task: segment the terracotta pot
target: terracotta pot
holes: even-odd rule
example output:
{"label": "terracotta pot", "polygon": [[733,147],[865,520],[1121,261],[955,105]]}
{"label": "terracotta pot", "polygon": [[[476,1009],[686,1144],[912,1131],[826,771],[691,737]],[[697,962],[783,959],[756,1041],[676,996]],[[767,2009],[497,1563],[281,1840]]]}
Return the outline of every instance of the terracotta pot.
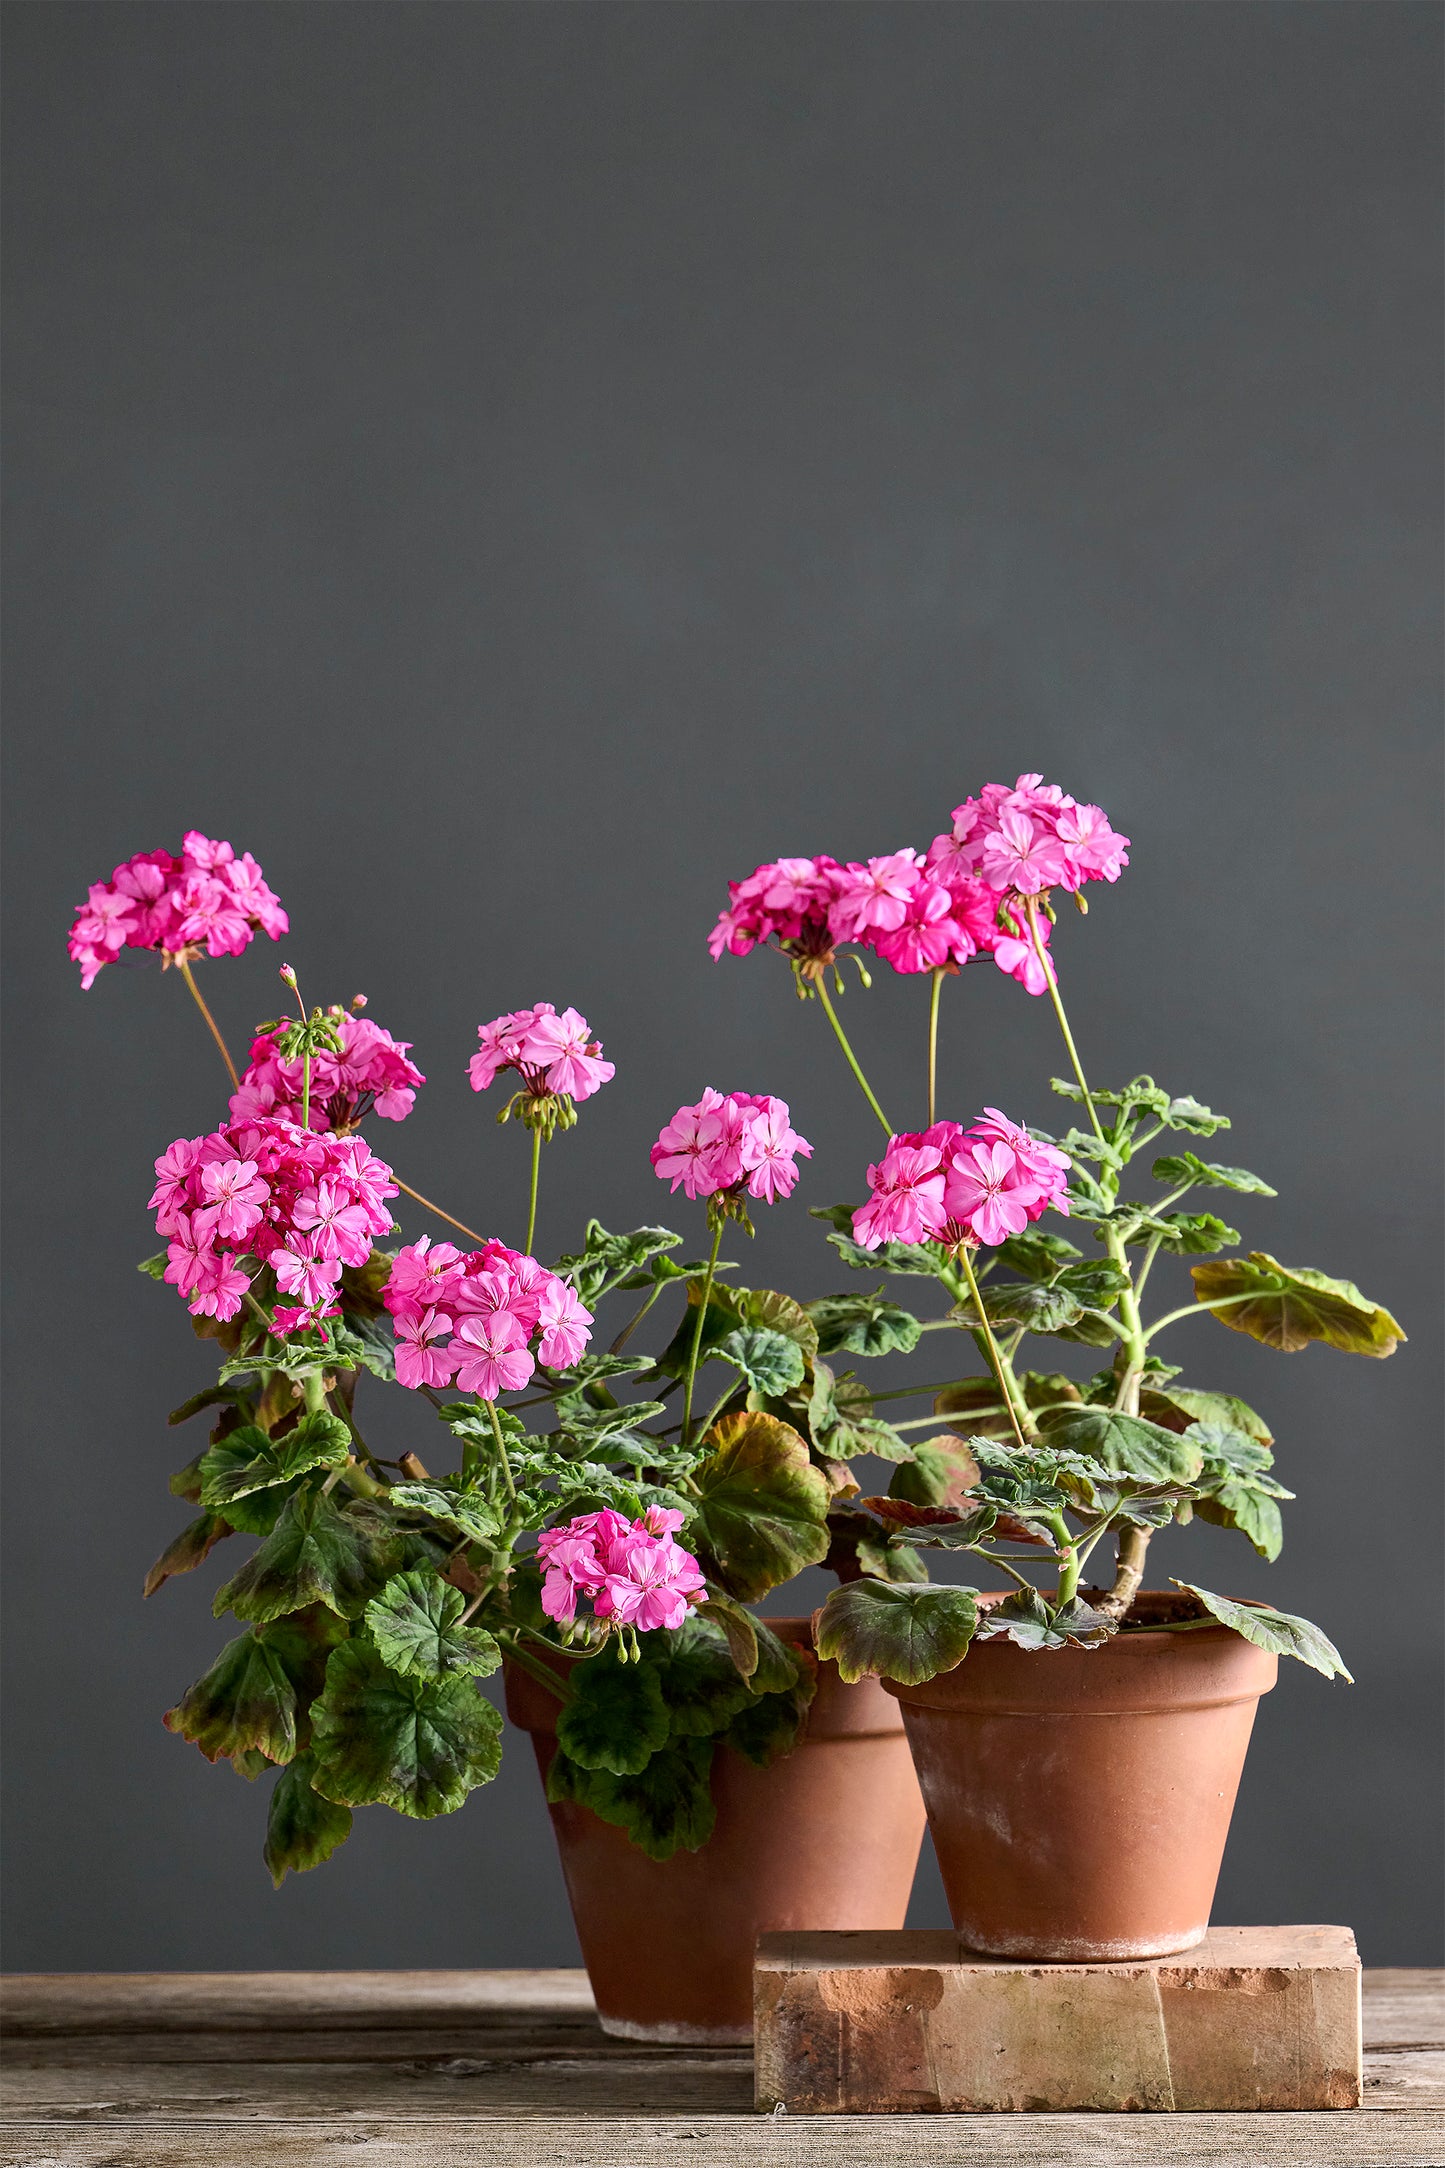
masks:
{"label": "terracotta pot", "polygon": [[[571,1802],[549,1806],[579,1940],[605,2032],[631,2039],[738,2044],[752,2040],[752,1965],[757,1935],[769,1929],[901,1929],[923,1835],[924,1811],[899,1710],[873,1679],[846,1686],[832,1663],[822,1663],[802,1742],[768,1769],[758,1769],[728,1748],[715,1752],[712,1775],[717,1827],[705,1846],[658,1863],[631,1845],[623,1832]],[[530,1733],[543,1779],[555,1750],[555,1697],[510,1664],[505,1679],[507,1716]],[[773,1631],[795,1645],[812,1646],[811,1620],[769,1618]]]}
{"label": "terracotta pot", "polygon": [[[886,1683],[903,1712],[954,1925],[967,1947],[985,1954],[1052,1962],[1083,1962],[1163,1955],[1190,1948],[1204,1936],[1258,1698],[1274,1686],[1278,1660],[1221,1626],[1184,1633],[1125,1631],[1100,1648],[1028,1651],[1004,1639],[973,1643],[961,1665],[921,1686]],[[1167,1592],[1140,1592],[1129,1619],[1190,1616],[1187,1601]]]}

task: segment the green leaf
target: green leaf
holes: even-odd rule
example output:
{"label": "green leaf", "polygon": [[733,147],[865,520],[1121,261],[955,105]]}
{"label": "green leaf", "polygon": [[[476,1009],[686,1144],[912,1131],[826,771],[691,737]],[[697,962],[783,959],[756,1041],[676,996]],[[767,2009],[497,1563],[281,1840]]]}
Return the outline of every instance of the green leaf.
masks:
{"label": "green leaf", "polygon": [[676,1632],[666,1636],[658,1660],[662,1702],[673,1737],[712,1737],[726,1729],[734,1715],[755,1698],[733,1664],[723,1628],[691,1613]]}
{"label": "green leaf", "polygon": [[1245,1481],[1231,1480],[1222,1483],[1211,1494],[1194,1499],[1193,1510],[1201,1518],[1214,1524],[1237,1529],[1246,1536],[1258,1555],[1272,1563],[1282,1550],[1283,1530],[1279,1505],[1273,1495]]}
{"label": "green leaf", "polygon": [[496,1513],[480,1489],[429,1480],[419,1480],[392,1485],[388,1503],[396,1508],[418,1512],[448,1524],[478,1543],[495,1545],[502,1531]]}
{"label": "green leaf", "polygon": [[150,1597],[171,1577],[193,1570],[203,1562],[215,1544],[233,1532],[229,1523],[221,1516],[204,1513],[176,1536],[150,1568],[144,1581],[143,1596]]}
{"label": "green leaf", "polygon": [[287,1501],[274,1529],[239,1573],[218,1592],[213,1608],[217,1617],[229,1608],[241,1619],[262,1623],[319,1603],[343,1617],[354,1618],[401,1562],[401,1546],[395,1536],[382,1536],[314,1491],[296,1494]]}
{"label": "green leaf", "polygon": [[1274,1197],[1277,1191],[1248,1170],[1227,1165],[1205,1162],[1189,1150],[1180,1154],[1163,1156],[1153,1161],[1153,1177],[1173,1189],[1187,1183],[1223,1187],[1234,1191]]}
{"label": "green leaf", "polygon": [[255,1425],[243,1425],[212,1446],[202,1460],[202,1503],[214,1510],[226,1511],[234,1501],[248,1494],[289,1483],[317,1466],[340,1467],[349,1458],[350,1432],[346,1423],[327,1413],[306,1414],[292,1429],[274,1440]]}
{"label": "green leaf", "polygon": [[1213,1312],[1228,1327],[1289,1353],[1317,1340],[1341,1351],[1384,1359],[1407,1337],[1391,1313],[1369,1302],[1355,1285],[1307,1268],[1289,1268],[1266,1253],[1253,1251],[1244,1259],[1219,1260],[1190,1268],[1200,1302],[1238,1295],[1245,1298]]}
{"label": "green leaf", "polygon": [[915,1316],[879,1295],[842,1294],[815,1300],[806,1307],[817,1329],[819,1352],[825,1355],[845,1350],[876,1358],[891,1351],[912,1352],[921,1334],[921,1323]]}
{"label": "green leaf", "polygon": [[903,1586],[867,1579],[841,1586],[828,1599],[819,1617],[817,1645],[820,1657],[836,1661],[841,1677],[850,1684],[867,1675],[882,1675],[906,1684],[919,1683],[955,1667],[964,1657],[977,1624],[976,1591],[957,1587]]}
{"label": "green leaf", "polygon": [[284,1624],[243,1633],[227,1643],[209,1669],[162,1718],[167,1728],[196,1745],[209,1761],[257,1752],[273,1762],[289,1762],[298,1747],[298,1695],[308,1700],[319,1685],[332,1630],[313,1621],[288,1621]]}
{"label": "green leaf", "polygon": [[1208,1136],[1232,1126],[1228,1117],[1214,1113],[1190,1096],[1186,1095],[1170,1100],[1164,1114],[1166,1126],[1202,1136]]}
{"label": "green leaf", "polygon": [[746,1681],[751,1680],[758,1669],[759,1647],[757,1624],[752,1615],[733,1599],[719,1592],[712,1592],[697,1608],[698,1615],[712,1619],[723,1633],[730,1659],[740,1677]]}
{"label": "green leaf", "polygon": [[793,1341],[801,1351],[807,1364],[813,1362],[820,1352],[817,1328],[807,1308],[785,1293],[769,1289],[737,1289],[734,1297],[741,1322],[778,1333]]}
{"label": "green leaf", "polygon": [[799,1741],[816,1688],[815,1668],[811,1665],[800,1666],[795,1682],[787,1690],[753,1696],[732,1720],[722,1741],[756,1766],[765,1769],[794,1749]]}
{"label": "green leaf", "polygon": [[[1024,1282],[991,1282],[980,1290],[985,1314],[991,1324],[1023,1327],[1037,1334],[1056,1333],[1078,1321],[1084,1306],[1066,1289]],[[976,1328],[979,1321],[972,1301],[959,1304],[953,1314],[966,1324]]]}
{"label": "green leaf", "polygon": [[[1143,1074],[1121,1089],[1091,1087],[1088,1096],[1096,1106],[1111,1106],[1130,1111],[1143,1109],[1162,1115],[1170,1105],[1169,1094],[1156,1085],[1151,1077]],[[1075,1081],[1052,1077],[1049,1086],[1056,1094],[1076,1103],[1086,1103],[1086,1093]]]}
{"label": "green leaf", "polygon": [[692,1533],[729,1592],[744,1602],[756,1600],[807,1565],[821,1562],[829,1546],[826,1519],[829,1501],[828,1481],[812,1466],[806,1443],[791,1426],[764,1414],[743,1413],[722,1418],[709,1434],[714,1450],[694,1469],[693,1480],[699,1495]]}
{"label": "green leaf", "polygon": [[595,1218],[587,1221],[582,1252],[559,1259],[556,1269],[559,1274],[569,1279],[582,1301],[590,1307],[609,1286],[620,1284],[663,1252],[681,1245],[682,1237],[662,1227],[643,1227],[621,1235],[610,1234]]}
{"label": "green leaf", "polygon": [[1328,1678],[1337,1676],[1354,1683],[1336,1649],[1320,1629],[1304,1619],[1262,1605],[1241,1603],[1176,1580],[1175,1585],[1194,1595],[1214,1618],[1263,1650],[1299,1659]]}
{"label": "green leaf", "polygon": [[1112,1469],[1151,1482],[1192,1482],[1202,1467],[1203,1456],[1199,1446],[1162,1426],[1117,1410],[1081,1405],[1050,1410],[1041,1417],[1039,1427],[1049,1445]]}
{"label": "green leaf", "polygon": [[1129,1211],[1125,1213],[1130,1225],[1125,1240],[1131,1245],[1140,1245],[1157,1238],[1162,1249],[1173,1254],[1205,1254],[1236,1245],[1242,1237],[1214,1214],[1175,1212],[1159,1215]]}
{"label": "green leaf", "polygon": [[928,1569],[917,1550],[895,1538],[880,1542],[876,1537],[861,1534],[855,1538],[855,1550],[862,1572],[883,1581],[901,1584],[926,1583],[929,1579]]}
{"label": "green leaf", "polygon": [[180,1425],[206,1408],[218,1405],[244,1405],[249,1396],[232,1384],[209,1387],[193,1395],[168,1415],[167,1422],[170,1427]]}
{"label": "green leaf", "polygon": [[754,1326],[742,1326],[732,1329],[709,1348],[710,1354],[735,1364],[755,1389],[771,1397],[780,1396],[803,1381],[805,1370],[804,1356],[795,1341],[777,1332]]}
{"label": "green leaf", "polygon": [[654,1754],[640,1773],[619,1776],[609,1772],[584,1770],[561,1751],[554,1756],[547,1778],[547,1798],[553,1802],[573,1800],[607,1822],[623,1828],[634,1845],[652,1859],[665,1861],[680,1849],[697,1850],[711,1837],[716,1817],[709,1781],[714,1749],[711,1739],[683,1738]]}
{"label": "green leaf", "polygon": [[340,1365],[365,1368],[386,1381],[395,1381],[395,1337],[391,1317],[387,1314],[346,1307],[342,1319],[332,1321],[334,1360]]}
{"label": "green leaf", "polygon": [[169,1250],[154,1254],[145,1260],[139,1262],[137,1269],[140,1273],[162,1283],[169,1261]]}
{"label": "green leaf", "polygon": [[1009,1638],[1021,1647],[1039,1650],[1076,1645],[1088,1648],[1102,1646],[1116,1629],[1113,1621],[1077,1599],[1056,1612],[1052,1611],[1037,1592],[1018,1590],[998,1604],[987,1607],[980,1611],[977,1639]]}
{"label": "green leaf", "polygon": [[1127,1273],[1111,1262],[1084,1260],[1061,1271],[1051,1284],[1054,1290],[1065,1291],[1086,1307],[1106,1309],[1131,1283]]}
{"label": "green leaf", "polygon": [[324,1691],[311,1710],[315,1765],[311,1781],[318,1792],[338,1805],[384,1804],[411,1818],[430,1818],[459,1809],[470,1791],[495,1776],[500,1763],[502,1718],[465,1677],[439,1679],[395,1673],[368,1643],[352,1639],[335,1649],[327,1668]]}
{"label": "green leaf", "polygon": [[[991,1376],[965,1380],[938,1393],[934,1401],[934,1414],[959,1421],[966,1430],[1005,1441],[1015,1436],[1009,1416],[1000,1400],[998,1384]],[[1064,1374],[1026,1371],[1018,1375],[1027,1407],[1036,1415],[1053,1406],[1080,1402],[1079,1387]]]}
{"label": "green leaf", "polygon": [[[1232,1395],[1180,1388],[1170,1385],[1165,1389],[1147,1389],[1141,1393],[1140,1404],[1141,1413],[1164,1427],[1184,1431],[1196,1423],[1216,1426],[1246,1435],[1261,1445],[1270,1446],[1274,1441],[1266,1423],[1249,1405]],[[1111,1379],[1110,1398],[1116,1386]]]}
{"label": "green leaf", "polygon": [[1051,1279],[1061,1266],[1082,1257],[1082,1253],[1064,1238],[1046,1231],[1030,1228],[1021,1234],[1008,1238],[997,1250],[997,1257],[1007,1268],[1028,1279]]}
{"label": "green leaf", "polygon": [[350,1834],[353,1819],[351,1811],[324,1798],[311,1785],[312,1756],[308,1753],[297,1756],[280,1774],[271,1796],[264,1860],[278,1889],[288,1871],[301,1873],[324,1863]]}
{"label": "green leaf", "polygon": [[822,1452],[845,1461],[866,1453],[895,1463],[910,1458],[911,1448],[893,1427],[870,1413],[873,1403],[871,1393],[862,1382],[848,1374],[834,1384],[831,1400],[831,1422],[821,1434],[814,1422],[814,1437]]}
{"label": "green leaf", "polygon": [[415,1569],[391,1578],[363,1612],[367,1630],[386,1664],[399,1674],[441,1678],[453,1675],[484,1676],[499,1668],[501,1652],[490,1632],[458,1624],[467,1602],[462,1593],[428,1569]]}
{"label": "green leaf", "polygon": [[625,1775],[637,1775],[669,1737],[669,1721],[657,1668],[653,1663],[623,1664],[610,1641],[599,1655],[573,1667],[570,1697],[557,1716],[557,1739],[564,1754],[583,1768]]}
{"label": "green leaf", "polygon": [[201,1496],[201,1470],[204,1456],[202,1452],[168,1478],[168,1488],[171,1495],[192,1503],[199,1503]]}
{"label": "green leaf", "polygon": [[962,1512],[966,1498],[976,1484],[980,1474],[978,1463],[959,1439],[943,1436],[914,1447],[911,1460],[896,1466],[889,1484],[889,1495],[921,1507],[935,1508],[950,1507]]}

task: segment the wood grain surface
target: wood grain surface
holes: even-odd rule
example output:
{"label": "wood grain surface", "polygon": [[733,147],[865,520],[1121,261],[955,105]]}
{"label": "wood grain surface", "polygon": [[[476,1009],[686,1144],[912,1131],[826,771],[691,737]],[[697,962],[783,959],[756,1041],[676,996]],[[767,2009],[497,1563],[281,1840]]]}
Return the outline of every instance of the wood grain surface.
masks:
{"label": "wood grain surface", "polygon": [[3,2168],[367,2168],[639,2168],[664,2160],[711,2168],[929,2168],[987,2162],[995,2168],[1365,2168],[1443,2168],[1445,2154],[1445,1973],[1395,1971],[1364,1974],[1365,2109],[1307,2114],[759,2116],[752,2107],[752,2056],[732,2050],[650,2049],[602,2035],[581,1971],[190,1975],[14,1975],[0,1986],[5,2030]]}

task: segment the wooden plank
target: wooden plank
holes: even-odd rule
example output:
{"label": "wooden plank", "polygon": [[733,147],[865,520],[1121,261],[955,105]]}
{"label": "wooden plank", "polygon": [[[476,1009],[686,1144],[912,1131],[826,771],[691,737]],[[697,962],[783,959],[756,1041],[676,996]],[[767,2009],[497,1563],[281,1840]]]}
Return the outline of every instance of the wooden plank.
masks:
{"label": "wooden plank", "polygon": [[1439,2168],[1445,2157],[1445,2118],[1435,2112],[1400,2110],[1369,2116],[1353,2113],[1145,2116],[1075,2115],[792,2119],[692,2116],[591,2122],[553,2115],[515,2122],[453,2126],[377,2121],[348,2126],[320,2143],[315,2122],[255,2126],[123,2125],[59,2132],[53,2124],[18,2125],[0,2145],[0,2168],[322,2168],[330,2158],[350,2168],[475,2168],[492,2161],[510,2168],[647,2168],[653,2163],[702,2168],[1000,2168]]}
{"label": "wooden plank", "polygon": [[1363,1974],[1363,2036],[1367,2047],[1408,2046],[1445,2047],[1445,1968],[1421,1968],[1403,1969],[1367,1968]]}
{"label": "wooden plank", "polygon": [[496,2012],[591,2012],[595,2007],[585,1972],[579,1969],[83,1974],[9,1974],[0,1981],[0,2011],[6,2032],[214,2030],[295,2027],[390,2026],[464,2024],[476,2014]]}

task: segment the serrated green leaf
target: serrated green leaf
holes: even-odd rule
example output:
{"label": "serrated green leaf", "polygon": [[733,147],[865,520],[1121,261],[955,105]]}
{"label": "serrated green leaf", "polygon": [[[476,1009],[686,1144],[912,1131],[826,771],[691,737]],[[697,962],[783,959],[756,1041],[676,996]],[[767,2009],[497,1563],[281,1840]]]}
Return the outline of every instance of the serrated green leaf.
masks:
{"label": "serrated green leaf", "polygon": [[764,1414],[745,1413],[722,1418],[707,1435],[713,1449],[692,1473],[698,1499],[692,1534],[728,1592],[744,1602],[757,1600],[807,1565],[821,1562],[828,1548],[827,1517],[830,1490],[826,1480],[812,1465],[806,1443],[791,1426]]}
{"label": "serrated green leaf", "polygon": [[1154,1161],[1152,1171],[1154,1178],[1172,1188],[1185,1184],[1195,1184],[1224,1187],[1233,1191],[1273,1197],[1278,1192],[1249,1170],[1221,1164],[1205,1162],[1191,1151],[1163,1156]]}
{"label": "serrated green leaf", "polygon": [[667,1860],[680,1849],[698,1850],[712,1834],[716,1817],[709,1781],[715,1743],[701,1738],[681,1738],[652,1756],[642,1772],[623,1776],[583,1769],[560,1750],[554,1757],[547,1778],[547,1796],[550,1802],[575,1801],[606,1821],[625,1830],[631,1842],[653,1860]]}
{"label": "serrated green leaf", "polygon": [[481,1491],[475,1488],[430,1480],[419,1480],[392,1485],[388,1501],[393,1507],[423,1513],[456,1529],[478,1543],[494,1545],[502,1532],[497,1514]]}
{"label": "serrated green leaf", "polygon": [[1151,1482],[1192,1482],[1202,1467],[1203,1455],[1197,1444],[1155,1423],[1111,1409],[1090,1406],[1062,1407],[1044,1412],[1038,1425],[1047,1444],[1107,1468]]}
{"label": "serrated green leaf", "polygon": [[1208,1254],[1237,1244],[1241,1238],[1239,1231],[1230,1227],[1215,1215],[1208,1213],[1171,1212],[1160,1215],[1131,1211],[1126,1214],[1130,1228],[1124,1239],[1132,1246],[1157,1240],[1162,1249],[1172,1254]]}
{"label": "serrated green leaf", "polygon": [[656,1662],[664,1707],[672,1737],[712,1737],[725,1730],[735,1714],[755,1698],[731,1659],[723,1627],[690,1613],[680,1628],[664,1637]]}
{"label": "serrated green leaf", "polygon": [[[1235,1396],[1176,1387],[1172,1383],[1156,1388],[1146,1388],[1140,1395],[1140,1413],[1166,1427],[1184,1431],[1196,1422],[1214,1425],[1242,1433],[1264,1446],[1271,1446],[1274,1441],[1266,1423],[1252,1408]],[[1108,1390],[1111,1400],[1117,1384],[1111,1377]]]}
{"label": "serrated green leaf", "polygon": [[[1155,1084],[1151,1077],[1143,1075],[1121,1089],[1091,1087],[1087,1096],[1097,1106],[1110,1106],[1122,1109],[1143,1109],[1160,1114],[1164,1113],[1170,1104],[1169,1094]],[[1057,1094],[1076,1103],[1085,1103],[1086,1095],[1079,1083],[1052,1076],[1049,1087]]]}
{"label": "serrated green leaf", "polygon": [[395,1337],[391,1316],[347,1307],[341,1319],[333,1321],[332,1341],[335,1363],[351,1367],[364,1367],[383,1380],[395,1381]]}
{"label": "serrated green leaf", "polygon": [[1082,1257],[1082,1253],[1064,1238],[1046,1231],[1031,1228],[1020,1234],[1009,1238],[998,1247],[997,1258],[1009,1269],[1028,1279],[1051,1279],[1062,1266]]}
{"label": "serrated green leaf", "polygon": [[363,1615],[368,1633],[385,1663],[398,1674],[442,1678],[454,1675],[485,1676],[497,1670],[502,1656],[491,1633],[459,1623],[467,1602],[461,1592],[427,1569],[417,1568],[391,1578],[367,1606]]}
{"label": "serrated green leaf", "polygon": [[148,1599],[170,1578],[193,1570],[203,1562],[215,1544],[233,1532],[230,1524],[222,1516],[204,1513],[179,1533],[163,1551],[147,1573],[142,1594]]}
{"label": "serrated green leaf", "polygon": [[895,1463],[909,1458],[912,1451],[900,1433],[889,1424],[872,1414],[873,1396],[861,1381],[848,1374],[833,1385],[831,1402],[831,1421],[822,1432],[814,1423],[814,1437],[819,1449],[829,1456],[846,1461],[866,1453]]}
{"label": "serrated green leaf", "polygon": [[911,1352],[919,1340],[921,1329],[919,1318],[879,1295],[843,1294],[817,1299],[806,1306],[817,1331],[819,1352],[825,1355],[845,1350],[875,1357],[894,1351]]}
{"label": "serrated green leaf", "polygon": [[191,1742],[211,1761],[250,1753],[263,1755],[269,1762],[288,1762],[299,1747],[298,1712],[320,1686],[334,1629],[312,1617],[245,1632],[227,1643],[213,1663],[162,1719],[168,1729]]}
{"label": "serrated green leaf", "polygon": [[144,1260],[139,1262],[136,1269],[142,1274],[162,1283],[169,1261],[169,1251],[161,1251]]}
{"label": "serrated green leaf", "polygon": [[[1084,1306],[1065,1289],[1025,1282],[990,1282],[980,1289],[985,1314],[991,1324],[1022,1327],[1038,1334],[1056,1333],[1077,1322]],[[957,1306],[952,1314],[966,1325],[977,1329],[979,1321],[973,1302],[965,1301]]]}
{"label": "serrated green leaf", "polygon": [[735,1364],[754,1389],[770,1397],[779,1397],[803,1381],[805,1373],[804,1355],[795,1341],[781,1334],[761,1327],[748,1325],[736,1327],[712,1344],[708,1352],[712,1355]]}
{"label": "serrated green leaf", "polygon": [[355,1618],[402,1560],[400,1543],[394,1535],[382,1535],[317,1492],[301,1492],[289,1498],[272,1532],[238,1574],[217,1593],[213,1608],[217,1617],[230,1608],[238,1618],[261,1624],[318,1603],[345,1618]]}
{"label": "serrated green leaf", "polygon": [[495,1776],[501,1759],[501,1716],[466,1677],[439,1679],[395,1673],[368,1642],[353,1639],[336,1648],[328,1664],[324,1691],[311,1710],[315,1762],[311,1783],[324,1797],[346,1807],[378,1802],[412,1818],[430,1818],[459,1809],[470,1791]]}
{"label": "serrated green leaf", "polygon": [[250,1396],[233,1383],[209,1387],[193,1395],[170,1413],[167,1418],[168,1426],[178,1426],[206,1408],[219,1405],[245,1405]]}
{"label": "serrated green leaf", "polygon": [[571,1672],[571,1695],[557,1715],[557,1736],[560,1749],[579,1767],[622,1775],[637,1775],[668,1738],[670,1726],[657,1666],[651,1662],[623,1664],[610,1641],[599,1655],[577,1664]]}
{"label": "serrated green leaf", "polygon": [[1214,1113],[1188,1094],[1170,1100],[1164,1115],[1166,1126],[1202,1136],[1208,1136],[1233,1125],[1228,1117]]}
{"label": "serrated green leaf", "polygon": [[980,1472],[978,1462],[958,1438],[945,1436],[914,1446],[911,1459],[896,1466],[889,1484],[889,1495],[915,1505],[934,1509],[949,1507],[962,1512],[966,1498],[977,1483]]}
{"label": "serrated green leaf", "polygon": [[1200,1518],[1218,1525],[1234,1528],[1245,1535],[1259,1556],[1271,1562],[1277,1559],[1282,1548],[1283,1532],[1281,1513],[1276,1498],[1257,1486],[1241,1480],[1221,1482],[1211,1493],[1193,1500],[1193,1510]]}
{"label": "serrated green leaf", "polygon": [[288,1871],[297,1873],[309,1870],[325,1862],[350,1834],[353,1819],[351,1811],[324,1798],[311,1787],[312,1756],[308,1753],[299,1755],[281,1773],[271,1795],[264,1860],[278,1889]]}
{"label": "serrated green leaf", "polygon": [[247,1494],[290,1483],[314,1468],[344,1466],[350,1452],[350,1431],[345,1422],[326,1413],[307,1413],[292,1429],[274,1440],[255,1425],[242,1425],[208,1450],[201,1463],[202,1485],[201,1502],[212,1510],[225,1511],[237,1500]]}
{"label": "serrated green leaf", "polygon": [[644,1227],[619,1235],[610,1234],[595,1218],[587,1222],[582,1252],[560,1258],[556,1267],[558,1274],[569,1279],[584,1304],[590,1306],[612,1286],[619,1285],[664,1252],[680,1245],[682,1237],[662,1227]]}
{"label": "serrated green leaf", "polygon": [[1242,1259],[1218,1260],[1191,1268],[1198,1300],[1206,1303],[1233,1296],[1243,1297],[1212,1313],[1230,1328],[1287,1352],[1297,1351],[1313,1340],[1340,1350],[1384,1359],[1407,1337],[1391,1313],[1369,1302],[1355,1285],[1306,1268],[1289,1268],[1265,1253],[1254,1251]]}
{"label": "serrated green leaf", "polygon": [[1295,1657],[1328,1678],[1337,1676],[1354,1683],[1337,1650],[1320,1629],[1304,1619],[1262,1605],[1241,1603],[1176,1580],[1174,1584],[1195,1596],[1212,1616],[1256,1646],[1275,1654]]}
{"label": "serrated green leaf", "polygon": [[731,1721],[722,1742],[757,1767],[767,1768],[797,1747],[816,1688],[816,1668],[809,1662],[799,1666],[793,1683],[785,1690],[752,1696]]}
{"label": "serrated green leaf", "polygon": [[1087,1648],[1101,1647],[1117,1628],[1112,1620],[1077,1599],[1054,1612],[1036,1591],[1017,1591],[999,1603],[980,1610],[977,1639],[1007,1638],[1027,1649],[1041,1650],[1075,1645]]}
{"label": "serrated green leaf", "polygon": [[835,1661],[843,1680],[852,1683],[869,1674],[890,1677],[904,1684],[920,1683],[954,1667],[964,1658],[977,1624],[976,1590],[953,1587],[897,1585],[867,1578],[838,1588],[828,1599],[819,1616],[817,1642],[819,1657]]}

